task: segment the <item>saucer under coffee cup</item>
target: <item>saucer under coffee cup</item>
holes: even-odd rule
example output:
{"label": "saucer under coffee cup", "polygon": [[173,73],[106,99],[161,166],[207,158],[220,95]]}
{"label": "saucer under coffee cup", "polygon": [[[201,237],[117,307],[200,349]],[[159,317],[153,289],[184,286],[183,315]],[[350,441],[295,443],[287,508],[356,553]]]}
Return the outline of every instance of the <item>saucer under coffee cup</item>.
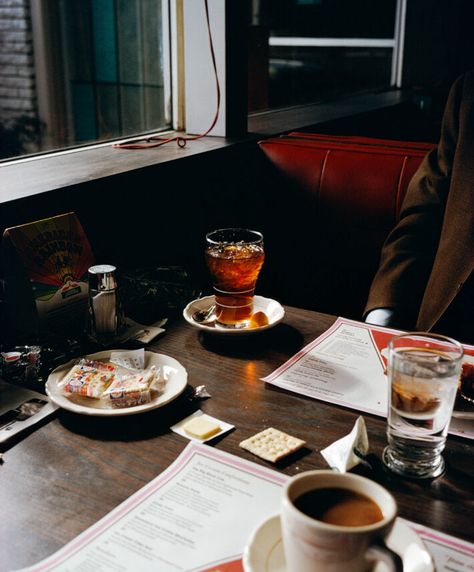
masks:
{"label": "saucer under coffee cup", "polygon": [[288,572],[364,572],[372,569],[375,561],[383,561],[390,572],[400,572],[404,569],[401,558],[384,544],[384,539],[390,532],[397,516],[397,505],[392,495],[380,485],[369,479],[357,475],[315,470],[301,473],[292,478],[284,487],[281,514],[282,535]]}

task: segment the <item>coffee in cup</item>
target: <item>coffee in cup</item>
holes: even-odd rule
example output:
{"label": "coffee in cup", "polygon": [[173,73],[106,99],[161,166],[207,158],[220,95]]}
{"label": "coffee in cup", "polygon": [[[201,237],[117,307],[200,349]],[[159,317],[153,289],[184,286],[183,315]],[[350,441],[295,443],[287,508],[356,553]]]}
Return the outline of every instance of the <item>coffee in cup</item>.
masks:
{"label": "coffee in cup", "polygon": [[328,488],[313,489],[304,493],[295,499],[294,504],[297,509],[310,517],[325,523],[340,526],[366,526],[383,520],[383,514],[379,506],[370,497],[349,489],[343,488],[328,487]]}
{"label": "coffee in cup", "polygon": [[383,540],[390,532],[396,518],[397,510],[395,500],[387,490],[373,481],[357,475],[337,473],[330,471],[308,471],[295,476],[284,486],[281,516],[283,541],[288,572],[365,572],[372,569],[376,560],[383,560],[391,572],[403,571],[400,557],[385,546]]}

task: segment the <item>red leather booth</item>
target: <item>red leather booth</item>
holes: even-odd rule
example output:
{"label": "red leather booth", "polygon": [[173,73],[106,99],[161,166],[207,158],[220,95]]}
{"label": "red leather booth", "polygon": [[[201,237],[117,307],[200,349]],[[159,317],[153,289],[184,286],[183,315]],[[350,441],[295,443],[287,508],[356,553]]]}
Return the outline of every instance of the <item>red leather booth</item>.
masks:
{"label": "red leather booth", "polygon": [[[434,148],[435,144],[375,139],[364,137],[345,137],[295,132],[285,136],[260,141],[259,145],[269,164],[275,184],[275,212],[280,212],[279,221],[269,228],[269,245],[267,255],[272,283],[277,285],[275,293],[286,303],[353,318],[360,320],[372,278],[377,268],[381,247],[388,233],[395,224],[410,180],[427,152]],[[276,255],[272,263],[272,249]]]}

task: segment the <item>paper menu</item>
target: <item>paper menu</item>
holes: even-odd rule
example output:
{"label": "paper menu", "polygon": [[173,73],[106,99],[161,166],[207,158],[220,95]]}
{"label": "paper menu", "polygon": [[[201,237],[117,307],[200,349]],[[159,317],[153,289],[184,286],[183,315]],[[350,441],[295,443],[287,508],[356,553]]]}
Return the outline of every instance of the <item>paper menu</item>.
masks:
{"label": "paper menu", "polygon": [[456,538],[412,522],[402,519],[415,532],[423,541],[427,549],[430,553],[434,561],[437,572],[467,572],[474,571],[474,545]]}
{"label": "paper menu", "polygon": [[387,403],[387,383],[383,373],[383,362],[368,328],[360,327],[355,323],[339,319],[336,323],[323,334],[304,348],[274,372],[265,378],[264,381],[314,398],[350,407],[356,407],[361,410],[378,415],[383,414]]}
{"label": "paper menu", "polygon": [[254,528],[263,520],[279,511],[281,486],[288,479],[285,475],[204,445],[191,442],[170,467],[95,524],[49,558],[24,570],[30,572],[44,572],[48,571],[77,572],[85,570],[148,572],[211,570],[241,570],[240,560],[243,549]]}
{"label": "paper menu", "polygon": [[[339,317],[328,330],[301,350],[280,367],[262,380],[285,389],[314,398],[380,416],[386,416],[388,405],[388,384],[385,372],[386,363],[385,350],[390,338],[402,332],[396,330],[379,327]],[[449,433],[474,440],[474,421],[452,418]],[[467,354],[474,355],[474,346],[464,346]]]}
{"label": "paper menu", "polygon": [[[241,557],[251,533],[263,520],[279,511],[282,485],[289,479],[286,475],[207,446],[190,442],[170,467],[95,524],[53,555],[22,572],[82,572],[86,570],[99,570],[103,572],[157,572],[179,571],[194,572],[243,572]],[[474,570],[474,546],[470,544],[416,524],[406,521],[424,540],[435,559],[438,571],[463,572]]]}

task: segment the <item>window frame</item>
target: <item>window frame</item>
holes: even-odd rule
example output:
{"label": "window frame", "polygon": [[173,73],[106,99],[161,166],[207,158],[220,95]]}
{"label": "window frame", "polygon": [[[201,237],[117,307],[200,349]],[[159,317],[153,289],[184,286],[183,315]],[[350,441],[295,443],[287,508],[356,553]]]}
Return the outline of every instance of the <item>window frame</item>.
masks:
{"label": "window frame", "polygon": [[[34,51],[36,93],[38,104],[38,118],[45,125],[54,127],[45,132],[43,136],[46,148],[58,147],[62,144],[57,136],[55,137],[53,133],[57,134],[63,131],[60,127],[65,124],[67,133],[71,127],[66,115],[66,95],[64,91],[58,88],[57,78],[63,75],[61,60],[56,49],[57,37],[55,32],[60,25],[57,10],[53,0],[38,0],[30,3],[32,32]],[[42,150],[37,153],[50,152]]]}
{"label": "window frame", "polygon": [[108,144],[128,138],[132,139],[150,133],[166,132],[177,128],[179,122],[174,118],[173,109],[182,107],[182,101],[172,102],[173,92],[178,84],[179,69],[173,66],[173,62],[179,62],[182,57],[179,53],[179,46],[175,39],[178,35],[176,27],[179,23],[175,18],[172,22],[172,12],[171,5],[179,4],[181,0],[161,0],[161,32],[163,39],[163,65],[164,113],[166,125],[159,129],[133,135],[116,137],[106,141],[101,140],[72,144],[52,134],[63,133],[66,140],[73,131],[72,119],[66,110],[71,108],[69,88],[63,86],[59,78],[65,75],[64,63],[60,55],[61,48],[58,44],[57,35],[58,30],[64,39],[66,36],[55,0],[35,0],[31,5],[31,18],[36,78],[39,120],[45,125],[54,127],[43,135],[44,149],[30,155],[15,157],[7,160],[17,160],[47,153],[59,153],[96,145]]}
{"label": "window frame", "polygon": [[[388,48],[392,49],[391,60],[390,85],[386,88],[401,88],[402,80],[403,61],[405,34],[405,23],[407,8],[407,0],[396,0],[394,18],[394,25],[393,38],[369,38],[359,37],[355,38],[333,37],[310,37],[288,36],[269,36],[269,47],[284,47],[311,48],[315,47],[334,48]],[[256,16],[252,15],[254,21]]]}
{"label": "window frame", "polygon": [[[173,144],[155,149],[137,151],[113,149],[110,141],[0,161],[3,190],[0,194],[0,204],[35,196],[52,191],[70,188],[104,178],[178,160],[184,160],[192,156],[213,151],[226,146],[248,142],[252,143],[265,136],[271,136],[317,124],[321,122],[392,106],[408,100],[410,96],[399,89],[376,94],[350,97],[337,101],[313,104],[252,114],[245,117],[248,128],[246,133],[239,136],[227,137],[225,132],[220,136],[214,136],[189,143],[185,149],[181,149]],[[186,93],[182,86],[188,84],[189,78],[179,81],[184,72],[183,62],[185,28],[180,32],[181,25],[185,19],[184,11],[188,1],[197,4],[195,0],[170,0],[169,20],[170,24],[170,65],[175,79],[173,85],[174,112],[172,116],[174,126],[180,130],[183,119],[183,103]],[[225,112],[226,120],[234,111],[241,114],[242,106],[233,109],[227,105]],[[234,0],[210,0],[209,6],[211,11],[216,3],[230,3]],[[226,27],[234,25],[230,18],[226,19],[224,10],[222,21]],[[215,84],[212,80],[210,89],[215,90]],[[406,4],[406,0],[398,0],[400,5]],[[225,42],[225,34],[221,34],[221,42]],[[221,85],[227,86],[221,75]],[[228,61],[227,57],[224,62],[224,71]],[[216,50],[224,49],[217,44]]]}

